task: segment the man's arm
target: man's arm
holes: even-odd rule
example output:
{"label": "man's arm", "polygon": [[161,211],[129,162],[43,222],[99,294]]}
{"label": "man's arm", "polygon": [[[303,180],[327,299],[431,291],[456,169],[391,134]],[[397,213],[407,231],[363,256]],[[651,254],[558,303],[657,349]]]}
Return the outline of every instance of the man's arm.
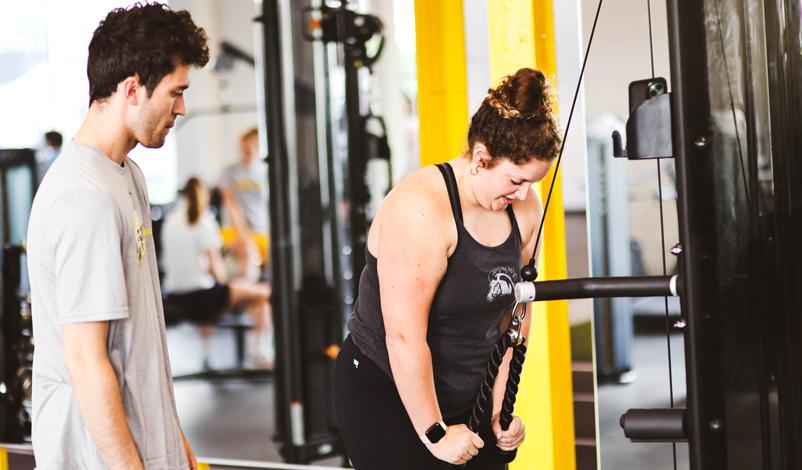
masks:
{"label": "man's arm", "polygon": [[185,453],[188,463],[190,470],[198,470],[198,464],[197,459],[188,441],[181,430],[181,435]]}
{"label": "man's arm", "polygon": [[61,332],[64,346],[65,364],[82,418],[103,459],[110,470],[123,469],[144,469],[143,465],[130,432],[124,411],[118,382],[106,351],[108,330],[108,321],[68,324],[63,326]]}
{"label": "man's arm", "polygon": [[243,210],[230,188],[226,187],[221,187],[220,189],[223,206],[227,212],[233,225],[241,236],[249,236],[251,232],[251,228],[247,221]]}

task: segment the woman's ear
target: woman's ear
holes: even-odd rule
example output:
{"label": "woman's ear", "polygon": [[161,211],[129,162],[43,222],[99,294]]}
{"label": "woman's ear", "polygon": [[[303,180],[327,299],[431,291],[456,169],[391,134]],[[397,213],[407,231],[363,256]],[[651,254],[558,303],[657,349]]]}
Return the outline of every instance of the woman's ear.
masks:
{"label": "woman's ear", "polygon": [[482,142],[475,142],[472,149],[471,158],[471,166],[475,168],[485,168],[488,161],[490,161],[491,157],[487,148]]}

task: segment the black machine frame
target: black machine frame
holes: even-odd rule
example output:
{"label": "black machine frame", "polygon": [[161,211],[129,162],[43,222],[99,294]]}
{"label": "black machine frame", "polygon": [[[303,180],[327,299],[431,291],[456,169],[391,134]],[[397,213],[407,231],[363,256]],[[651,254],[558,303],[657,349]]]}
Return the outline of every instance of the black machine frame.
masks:
{"label": "black machine frame", "polygon": [[[802,76],[800,4],[784,0],[705,0],[697,2],[667,0],[672,91],[670,98],[671,153],[663,152],[662,125],[644,125],[666,121],[664,95],[658,111],[649,116],[633,108],[627,128],[627,139],[636,151],[624,153],[619,136],[614,134],[615,155],[636,159],[671,156],[676,160],[680,244],[671,251],[680,257],[679,272],[686,364],[687,409],[629,410],[620,421],[626,435],[635,441],[689,442],[690,469],[787,470],[802,468],[802,249],[802,166],[797,162],[802,151],[802,135],[798,132],[802,95],[797,89]],[[542,296],[541,300],[605,296],[594,285],[615,282],[622,286],[614,296],[637,296],[645,279],[608,279],[535,282],[536,291],[546,286],[557,295]],[[767,96],[770,148],[760,153],[759,92],[753,85],[752,67],[765,66],[764,80]],[[750,40],[765,41],[765,65],[754,51]],[[641,142],[662,143],[639,153]]]}
{"label": "black machine frame", "polygon": [[[677,176],[682,275],[684,282],[682,309],[687,321],[685,339],[688,406],[687,424],[691,469],[793,469],[802,467],[802,370],[800,338],[802,315],[800,264],[802,233],[802,165],[796,164],[802,145],[792,108],[801,106],[791,78],[800,76],[799,48],[783,50],[782,42],[767,35],[773,150],[774,209],[761,212],[758,205],[757,157],[752,151],[743,156],[734,99],[735,68],[725,48],[722,19],[733,18],[724,12],[728,7],[743,15],[749,4],[759,4],[769,15],[783,7],[795,19],[783,33],[788,41],[799,34],[799,2],[749,0],[689,2],[668,0],[670,54],[673,91],[672,109]],[[714,117],[710,95],[727,86],[735,130],[735,145]],[[747,89],[747,129],[754,123]],[[720,53],[723,60],[723,78],[721,66],[710,58]],[[711,34],[710,24],[716,20],[718,32]],[[735,50],[743,55],[744,44],[735,44]],[[754,142],[754,135],[746,135],[747,142]]]}
{"label": "black machine frame", "polygon": [[[802,151],[802,138],[796,126],[802,106],[797,85],[802,79],[802,57],[788,53],[799,36],[800,5],[787,0],[667,0],[671,73],[670,116],[671,138],[676,167],[680,237],[679,291],[684,320],[687,396],[687,411],[638,415],[657,424],[645,427],[650,440],[688,440],[691,469],[763,469],[786,470],[802,468],[802,249],[802,165],[796,162]],[[311,321],[322,320],[325,324],[316,330],[326,338],[318,344],[334,341],[342,326],[337,307],[312,315],[303,307],[305,295],[312,291],[332,293],[325,283],[298,285],[290,198],[297,197],[291,185],[285,97],[287,89],[301,89],[284,82],[278,0],[263,1],[265,95],[267,99],[272,256],[274,276],[273,305],[276,312],[278,363],[277,385],[278,439],[284,442],[284,454],[288,461],[305,462],[321,456],[320,447],[326,446],[328,455],[342,452],[331,415],[327,415],[317,437],[297,436],[292,407],[310,398],[307,333]],[[710,19],[717,19],[721,30],[720,4],[743,12],[758,2],[765,10],[769,68],[772,153],[771,204],[762,207],[759,201],[758,161],[754,153],[754,129],[742,139],[736,130],[754,124],[750,114],[756,106],[748,92],[744,96],[746,116],[741,122],[733,109],[735,140],[717,128],[710,94],[727,86],[732,100],[731,70],[724,66],[727,83],[712,71],[710,58],[719,52]],[[629,287],[654,295],[654,285],[665,285],[666,278],[620,280],[574,280],[536,283],[541,292],[553,291],[551,298],[591,297],[600,295],[637,296]],[[330,380],[331,363],[322,360],[313,367]],[[797,20],[787,27],[780,27],[780,11]],[[661,99],[661,115],[664,120],[666,97]],[[742,155],[741,140],[746,140],[747,156]]]}

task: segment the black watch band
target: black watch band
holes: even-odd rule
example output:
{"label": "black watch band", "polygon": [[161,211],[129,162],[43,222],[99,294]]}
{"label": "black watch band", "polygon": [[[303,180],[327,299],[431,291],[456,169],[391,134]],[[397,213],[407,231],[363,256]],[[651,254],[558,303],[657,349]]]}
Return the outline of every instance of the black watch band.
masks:
{"label": "black watch band", "polygon": [[446,426],[443,421],[439,421],[430,426],[425,432],[424,434],[420,436],[423,443],[427,445],[432,444],[439,442],[446,434]]}

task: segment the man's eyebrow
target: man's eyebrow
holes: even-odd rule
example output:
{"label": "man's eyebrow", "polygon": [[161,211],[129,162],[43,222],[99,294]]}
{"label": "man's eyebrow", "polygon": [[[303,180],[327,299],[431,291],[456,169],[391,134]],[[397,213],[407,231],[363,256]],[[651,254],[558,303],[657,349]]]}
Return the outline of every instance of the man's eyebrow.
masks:
{"label": "man's eyebrow", "polygon": [[185,90],[189,88],[189,85],[187,84],[185,85],[183,85],[176,87],[176,90],[181,90],[181,91]]}

